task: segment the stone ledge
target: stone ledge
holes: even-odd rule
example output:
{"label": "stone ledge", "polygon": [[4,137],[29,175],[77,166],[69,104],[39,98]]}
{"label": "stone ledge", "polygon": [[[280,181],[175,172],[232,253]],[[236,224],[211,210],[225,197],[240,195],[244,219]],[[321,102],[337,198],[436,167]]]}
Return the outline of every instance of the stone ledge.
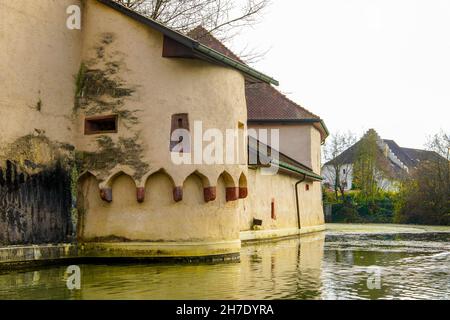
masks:
{"label": "stone ledge", "polygon": [[11,269],[23,265],[36,265],[65,260],[90,260],[119,259],[140,260],[144,259],[154,261],[175,261],[191,263],[200,262],[216,262],[239,261],[241,242],[261,241],[281,238],[322,231],[326,229],[325,225],[306,227],[301,229],[293,228],[272,230],[246,231],[240,233],[240,240],[211,242],[138,242],[96,243],[70,244],[57,244],[18,246],[0,247],[0,269]]}
{"label": "stone ledge", "polygon": [[73,259],[78,258],[78,249],[76,244],[49,244],[47,245],[37,245],[0,247],[0,268],[5,267],[35,263],[66,259]]}
{"label": "stone ledge", "polygon": [[37,245],[0,247],[0,270],[6,270],[52,263],[56,262],[67,261],[78,263],[97,261],[114,260],[128,261],[147,260],[154,262],[170,261],[183,263],[212,262],[228,262],[239,261],[240,257],[241,240],[233,241],[207,242],[170,242],[166,243],[158,242],[147,242],[101,243],[66,244],[50,245]]}
{"label": "stone ledge", "polygon": [[248,241],[252,241],[267,240],[288,237],[316,232],[325,231],[326,227],[324,223],[324,225],[305,227],[300,229],[296,228],[291,228],[270,230],[248,231],[244,231],[240,233],[240,238],[242,242]]}
{"label": "stone ledge", "polygon": [[234,254],[239,254],[241,245],[241,240],[235,240],[233,241],[205,242],[144,242],[96,243],[84,243],[79,246],[80,256],[91,258],[115,257],[152,258],[171,258],[194,257],[219,256]]}

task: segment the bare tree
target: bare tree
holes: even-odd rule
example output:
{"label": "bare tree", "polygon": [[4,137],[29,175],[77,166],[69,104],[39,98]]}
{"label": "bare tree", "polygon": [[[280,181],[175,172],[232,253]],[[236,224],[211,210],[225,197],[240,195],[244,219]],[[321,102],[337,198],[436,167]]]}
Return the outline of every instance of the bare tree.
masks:
{"label": "bare tree", "polygon": [[419,163],[417,167],[413,170],[411,175],[401,186],[396,206],[395,221],[397,223],[433,224],[446,225],[450,225],[450,134],[441,132],[430,137],[426,145],[429,152]]}
{"label": "bare tree", "polygon": [[150,18],[181,32],[185,33],[201,25],[223,42],[233,36],[233,32],[243,27],[250,26],[258,23],[264,10],[268,5],[271,0],[113,0]]}
{"label": "bare tree", "polygon": [[436,152],[438,154],[444,158],[448,160],[450,160],[450,133],[447,133],[441,130],[441,132],[435,134],[429,137],[427,142],[425,146],[426,146],[427,150]]}
{"label": "bare tree", "polygon": [[333,181],[333,185],[335,196],[337,201],[339,192],[341,195],[342,199],[344,199],[345,191],[349,187],[347,184],[348,179],[352,174],[352,166],[350,163],[346,163],[343,159],[339,159],[338,156],[342,154],[346,150],[356,143],[356,135],[350,131],[346,133],[337,132],[330,137],[324,147],[323,154],[328,167],[323,173],[326,177],[328,181]]}

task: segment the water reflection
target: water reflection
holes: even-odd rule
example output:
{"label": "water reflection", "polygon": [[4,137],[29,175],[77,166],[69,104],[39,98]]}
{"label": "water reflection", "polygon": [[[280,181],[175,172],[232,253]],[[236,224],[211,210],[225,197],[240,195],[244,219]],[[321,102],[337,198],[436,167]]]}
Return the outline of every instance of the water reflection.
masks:
{"label": "water reflection", "polygon": [[[330,234],[319,233],[288,240],[243,245],[240,263],[201,265],[155,265],[147,264],[81,265],[82,278],[80,291],[69,291],[66,286],[66,266],[55,266],[32,271],[0,274],[0,298],[5,299],[379,299],[407,298],[428,299],[448,299],[450,250],[450,234],[379,235],[375,234]],[[379,288],[371,288],[368,283],[374,269],[380,276]]]}

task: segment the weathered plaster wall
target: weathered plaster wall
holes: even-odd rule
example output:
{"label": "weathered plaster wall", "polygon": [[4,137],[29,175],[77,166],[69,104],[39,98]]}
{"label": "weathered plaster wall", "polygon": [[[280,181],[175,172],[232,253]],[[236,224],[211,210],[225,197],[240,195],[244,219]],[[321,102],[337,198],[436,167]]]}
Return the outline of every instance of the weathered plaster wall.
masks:
{"label": "weathered plaster wall", "polygon": [[91,176],[85,178],[80,191],[86,203],[84,218],[80,232],[83,240],[100,242],[117,241],[125,242],[130,241],[159,241],[163,242],[172,241],[204,241],[235,240],[239,238],[239,230],[237,210],[238,202],[225,202],[225,183],[221,177],[217,181],[217,199],[213,202],[205,203],[203,197],[203,188],[201,179],[193,174],[184,181],[184,196],[181,202],[175,203],[172,196],[173,183],[167,174],[157,172],[146,181],[146,200],[142,203],[137,203],[134,181],[124,174],[113,181],[113,202],[109,204],[101,200],[99,196],[98,182]]}
{"label": "weathered plaster wall", "polygon": [[[295,184],[299,179],[284,174],[270,175],[262,175],[259,170],[249,170],[249,197],[241,204],[240,219],[240,230],[243,231],[251,230],[254,218],[263,220],[262,230],[272,230],[279,229],[298,228],[298,221],[295,192]],[[305,227],[318,226],[324,224],[323,210],[322,205],[322,194],[320,182],[304,181],[298,187],[300,216],[301,228]],[[271,207],[272,199],[274,199],[276,220],[271,218]],[[309,191],[306,190],[306,185],[309,185]]]}
{"label": "weathered plaster wall", "polygon": [[73,157],[71,109],[74,101],[74,79],[81,56],[81,33],[77,30],[66,29],[66,8],[73,4],[81,4],[76,0],[46,1],[12,1],[0,0],[0,82],[2,86],[0,96],[0,245],[10,244],[43,243],[68,241],[72,231],[71,200],[71,161]]}
{"label": "weathered plaster wall", "polygon": [[66,26],[66,8],[73,4],[81,4],[78,0],[41,1],[27,0],[15,1],[0,0],[0,42],[2,50],[0,50],[0,81],[2,85],[0,97],[0,147],[25,135],[35,133],[35,131],[44,132],[50,139],[68,143],[72,141],[70,111],[73,105],[74,89],[74,77],[77,72],[80,60],[81,46],[81,32],[77,30],[69,30]]}
{"label": "weathered plaster wall", "polygon": [[[169,150],[172,114],[188,113],[191,133],[194,128],[194,121],[203,121],[203,129],[216,128],[221,130],[238,128],[238,123],[247,123],[244,78],[238,71],[191,59],[170,59],[162,57],[163,35],[95,1],[87,1],[84,34],[83,62],[81,69],[78,96],[73,112],[78,120],[75,137],[79,162],[84,171],[94,174],[81,183],[79,204],[82,228],[79,235],[82,240],[102,242],[121,241],[228,241],[239,239],[239,225],[238,202],[225,202],[225,187],[237,187],[240,175],[247,172],[246,160],[242,165],[174,165]],[[95,135],[85,136],[83,124],[85,116],[119,114],[118,134]],[[203,188],[217,186],[217,199],[208,203],[204,201]],[[112,188],[112,202],[108,203],[101,200],[99,188]],[[179,202],[174,202],[173,187],[183,187],[183,199]],[[140,204],[136,199],[136,187],[145,188],[145,200]],[[218,177],[225,171],[230,175],[225,179]],[[199,172],[198,176],[189,176],[194,172]]]}
{"label": "weathered plaster wall", "polygon": [[[239,72],[199,60],[185,59],[170,59],[162,57],[163,38],[162,34],[94,1],[88,1],[85,19],[83,61],[87,70],[93,77],[103,77],[110,81],[111,88],[100,88],[101,95],[85,93],[76,114],[79,120],[77,130],[77,146],[79,150],[87,152],[98,152],[99,148],[98,139],[104,137],[96,135],[86,137],[83,133],[83,120],[85,115],[119,114],[119,133],[107,136],[116,147],[120,144],[119,139],[137,143],[142,149],[132,145],[128,153],[136,162],[126,159],[116,162],[112,159],[108,165],[98,164],[98,168],[89,168],[102,180],[107,179],[108,175],[121,169],[127,169],[131,172],[138,184],[145,185],[146,175],[164,168],[179,186],[193,171],[198,170],[212,181],[225,169],[237,179],[246,166],[197,165],[173,166],[170,156],[169,145],[171,125],[171,115],[179,113],[188,113],[191,132],[197,119],[203,122],[203,129],[216,128],[221,130],[238,128],[238,122],[246,123],[246,108],[244,78]],[[142,170],[136,172],[139,166],[147,166]]]}
{"label": "weathered plaster wall", "polygon": [[[305,165],[313,169],[314,173],[320,173],[321,163],[321,139],[320,132],[311,124],[250,124],[248,128],[261,129],[279,129],[279,142],[280,144],[279,151]],[[269,136],[269,142],[270,140],[270,134]]]}
{"label": "weathered plaster wall", "polygon": [[[321,225],[325,224],[324,218],[322,198],[322,192],[321,183],[317,181],[303,182],[299,187],[299,201],[300,213],[301,227],[303,228]],[[309,191],[306,191],[305,186],[307,183],[309,186]]]}
{"label": "weathered plaster wall", "polygon": [[0,246],[4,245],[58,243],[70,241],[72,233],[70,177],[60,164],[47,168],[36,174],[22,173],[16,165],[8,161],[4,169],[0,169]]}

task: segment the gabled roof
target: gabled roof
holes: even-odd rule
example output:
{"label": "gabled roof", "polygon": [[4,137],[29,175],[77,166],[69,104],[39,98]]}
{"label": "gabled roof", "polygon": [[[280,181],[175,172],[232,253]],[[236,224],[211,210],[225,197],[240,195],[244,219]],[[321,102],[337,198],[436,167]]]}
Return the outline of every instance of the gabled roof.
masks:
{"label": "gabled roof", "polygon": [[[301,106],[288,98],[269,84],[258,82],[246,82],[246,93],[248,117],[248,123],[255,123],[267,122],[276,123],[308,123],[317,124],[324,138],[329,134],[327,127],[321,118]],[[199,26],[188,33],[189,36],[231,58],[244,63],[241,59],[203,27]]]}
{"label": "gabled roof", "polygon": [[401,148],[395,141],[391,140],[383,139],[383,141],[387,144],[390,149],[399,159],[401,161],[408,167],[413,167],[418,163],[412,159],[406,152],[405,154],[404,148]]}
{"label": "gabled roof", "polygon": [[402,148],[403,152],[413,161],[417,163],[421,161],[433,160],[440,159],[445,160],[445,158],[433,151],[409,148]]}
{"label": "gabled roof", "polygon": [[334,158],[323,164],[326,165],[331,165],[336,164],[340,165],[345,164],[351,164],[355,162],[356,160],[357,151],[362,142],[360,140],[354,144]]}
{"label": "gabled roof", "polygon": [[[442,157],[435,152],[431,151],[417,149],[403,148],[398,145],[394,140],[384,139],[379,139],[386,144],[395,156],[409,169],[413,169],[422,161],[437,159]],[[325,163],[324,165],[343,164],[351,164],[356,161],[357,151],[359,146],[362,142],[364,137],[335,158]],[[400,165],[392,161],[388,161],[388,166],[393,174],[396,176],[401,176],[404,170]],[[377,148],[377,156],[380,160],[382,158],[388,159],[380,148]]]}
{"label": "gabled roof", "polygon": [[279,84],[277,80],[258,71],[239,61],[229,57],[220,52],[213,49],[199,42],[156,21],[142,15],[118,3],[111,0],[96,0],[101,3],[120,12],[125,15],[162,33],[166,37],[183,47],[183,53],[185,56],[188,52],[192,57],[233,68],[245,74],[250,78],[276,85]]}
{"label": "gabled roof", "polygon": [[295,103],[273,87],[264,83],[255,83],[246,85],[246,95],[248,106],[248,120],[288,120],[311,119],[321,120],[319,119],[321,118]]}

